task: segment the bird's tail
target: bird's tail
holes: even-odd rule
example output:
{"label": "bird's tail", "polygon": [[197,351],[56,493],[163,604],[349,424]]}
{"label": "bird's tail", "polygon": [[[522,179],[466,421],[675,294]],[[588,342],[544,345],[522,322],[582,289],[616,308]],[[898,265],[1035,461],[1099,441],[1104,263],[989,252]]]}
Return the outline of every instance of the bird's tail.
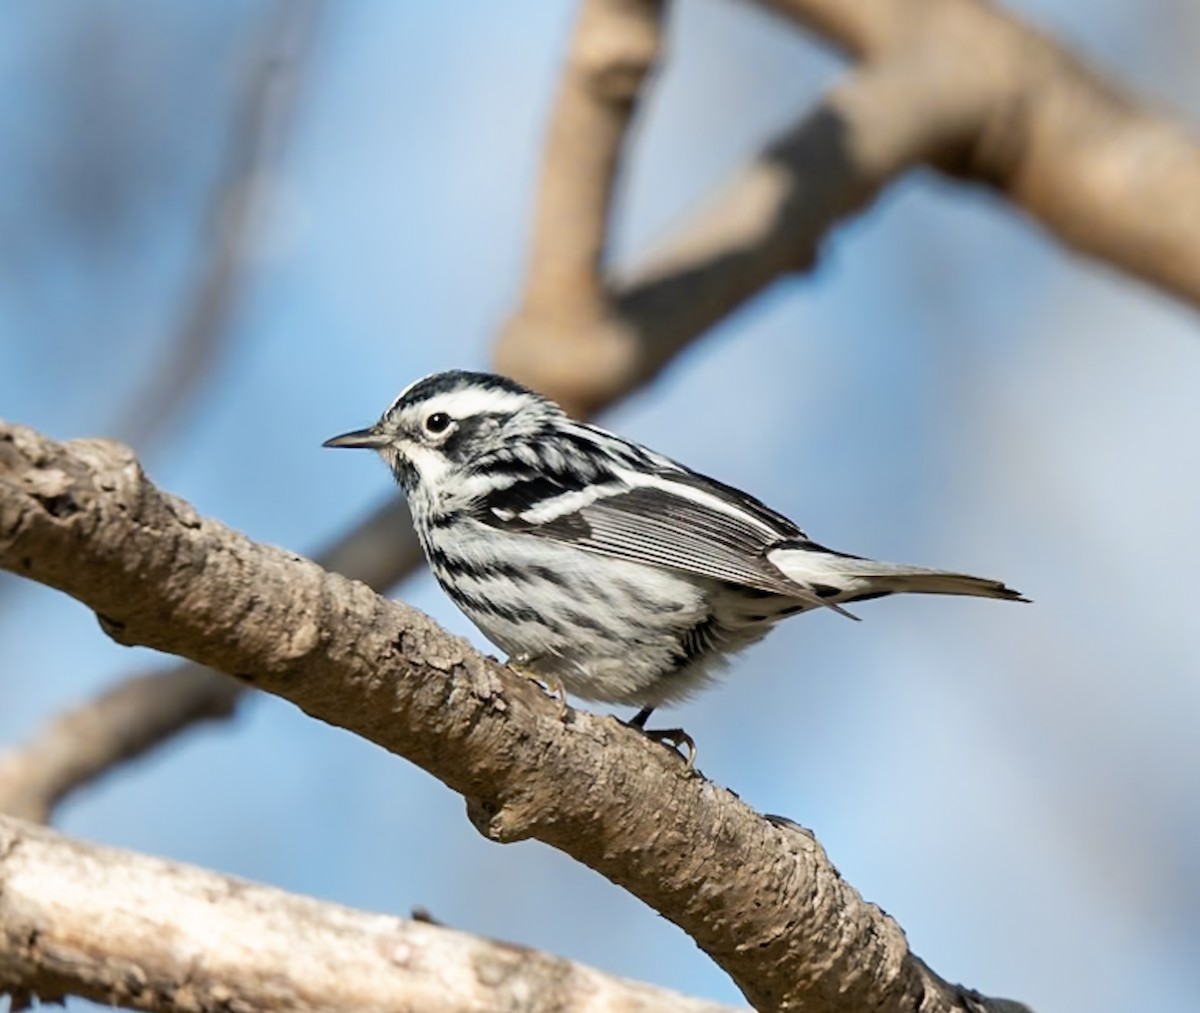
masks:
{"label": "bird's tail", "polygon": [[[1022,594],[999,581],[948,571],[878,561],[841,554],[807,542],[802,546],[778,548],[770,553],[770,561],[793,581],[812,588],[816,594],[832,603],[846,604],[895,593],[912,593],[974,596],[1016,601],[1029,601]],[[836,589],[835,595],[825,589]]]}

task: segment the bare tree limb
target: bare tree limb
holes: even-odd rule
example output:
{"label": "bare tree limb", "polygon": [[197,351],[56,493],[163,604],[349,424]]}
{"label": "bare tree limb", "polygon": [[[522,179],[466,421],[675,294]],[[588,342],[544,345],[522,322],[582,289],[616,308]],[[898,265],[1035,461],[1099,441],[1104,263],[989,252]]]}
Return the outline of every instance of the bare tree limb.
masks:
{"label": "bare tree limb", "polygon": [[795,127],[776,138],[652,257],[615,281],[614,299],[619,319],[636,338],[620,383],[628,389],[648,382],[684,348],[782,276],[813,267],[825,237],[844,220],[868,206],[883,187],[907,169],[953,146],[974,114],[976,99],[969,91],[946,89],[936,67],[899,61],[871,67],[846,79]]}
{"label": "bare tree limb", "polygon": [[8,991],[19,1010],[34,997],[53,1002],[70,994],[135,1009],[178,1013],[314,1013],[318,1011],[405,1010],[415,1013],[458,1013],[465,1010],[587,1011],[591,1013],[733,1013],[733,1009],[609,975],[548,954],[488,940],[428,923],[357,911],[241,881],[186,865],[76,841],[21,821],[0,817],[0,995]]}
{"label": "bare tree limb", "polygon": [[[563,234],[577,227],[584,237],[571,260],[575,282],[560,285],[560,300],[582,293],[575,311],[557,305],[554,315],[529,311],[556,275],[545,261],[561,253],[561,246],[535,242],[522,306],[505,327],[494,357],[499,369],[560,398],[573,412],[588,414],[650,381],[673,356],[780,276],[812,267],[822,240],[840,221],[867,206],[879,190],[908,169],[924,162],[959,178],[997,188],[1068,245],[1200,306],[1200,144],[1191,132],[1121,92],[1061,47],[1007,13],[975,0],[760,0],[763,4],[812,29],[864,62],[814,110],[743,169],[648,262],[604,280],[595,252],[611,215],[611,189],[597,188],[593,165],[627,136],[611,130],[601,136],[593,159],[560,157],[553,130],[543,166],[543,180],[574,171],[586,177],[585,182],[558,181],[607,199],[576,202],[577,219],[558,221]],[[539,234],[550,227],[555,204],[540,203]],[[560,98],[555,115],[564,116],[573,108]],[[595,291],[609,291],[608,303],[595,301]],[[590,281],[579,280],[589,264],[596,272]]]}
{"label": "bare tree limb", "polygon": [[[608,167],[626,132],[610,130],[589,141],[577,136],[569,119],[578,112],[572,75],[566,74],[544,162],[542,194],[582,191],[591,199],[576,199],[569,219],[557,198],[543,197],[522,305],[504,327],[494,353],[498,369],[554,396],[576,413],[590,414],[649,382],[678,353],[778,278],[813,266],[823,239],[838,223],[869,205],[881,188],[911,167],[958,148],[981,112],[979,95],[966,88],[948,88],[942,65],[903,54],[847,78],[794,127],[776,138],[652,256],[632,269],[604,278],[598,251],[611,214],[612,175],[597,172],[596,165]],[[584,48],[587,22],[582,19],[575,49]],[[601,150],[586,159],[578,151],[590,143]],[[562,260],[573,265],[569,278],[555,266]],[[570,174],[585,177],[572,185]]]}
{"label": "bare tree limb", "polygon": [[498,842],[536,838],[565,852],[627,889],[684,930],[730,975],[758,1010],[950,1012],[1009,1008],[944,982],[911,953],[897,924],[842,880],[810,834],[763,818],[731,794],[687,772],[677,756],[612,719],[577,711],[560,720],[556,701],[413,610],[288,552],[250,542],[153,487],[126,448],[103,440],[59,444],[23,427],[0,423],[0,566],[65,591],[95,610],[105,631],[120,642],[154,647],[230,673],[413,761],[463,795],[477,830]]}
{"label": "bare tree limb", "polygon": [[626,391],[619,379],[637,338],[614,318],[614,308],[602,274],[622,154],[646,83],[659,60],[666,0],[583,0],[550,120],[539,183],[527,277],[519,307],[499,334],[494,354],[498,369],[550,394],[572,412],[588,415]]}
{"label": "bare tree limb", "polygon": [[583,0],[550,122],[539,187],[523,313],[571,321],[603,313],[608,303],[600,275],[608,239],[608,228],[624,142],[639,105],[642,87],[659,59],[665,0]]}
{"label": "bare tree limb", "polygon": [[913,65],[926,61],[941,65],[946,87],[978,95],[980,111],[960,148],[933,162],[952,175],[996,188],[1071,248],[1116,267],[1200,307],[1200,142],[1194,132],[1143,104],[1103,77],[1063,47],[1012,15],[980,0],[767,0],[767,5],[809,27],[869,64],[893,61],[905,53]]}

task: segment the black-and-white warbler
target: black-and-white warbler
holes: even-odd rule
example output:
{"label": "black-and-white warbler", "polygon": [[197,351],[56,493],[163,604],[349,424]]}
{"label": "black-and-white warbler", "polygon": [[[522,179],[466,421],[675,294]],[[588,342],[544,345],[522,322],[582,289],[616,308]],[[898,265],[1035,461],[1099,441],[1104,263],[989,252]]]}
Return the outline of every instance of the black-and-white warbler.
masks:
{"label": "black-and-white warbler", "polygon": [[950,572],[879,562],[826,549],[758,500],[600,428],[570,419],[556,404],[504,377],[453,370],[428,376],[405,389],[374,426],[331,438],[324,446],[372,448],[380,452],[407,496],[419,537],[433,572],[450,599],[521,669],[582,698],[642,707],[634,722],[641,727],[654,707],[686,697],[716,675],[727,656],[761,639],[781,618],[823,606],[845,614],[844,605],[904,591],[1026,600],[1000,582]]}

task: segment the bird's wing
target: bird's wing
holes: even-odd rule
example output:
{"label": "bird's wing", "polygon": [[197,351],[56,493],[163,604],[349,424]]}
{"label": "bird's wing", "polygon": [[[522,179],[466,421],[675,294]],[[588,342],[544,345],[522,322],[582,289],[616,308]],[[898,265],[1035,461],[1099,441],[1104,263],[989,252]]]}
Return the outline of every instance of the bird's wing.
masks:
{"label": "bird's wing", "polygon": [[828,604],[803,585],[790,580],[767,559],[766,551],[783,540],[802,541],[806,538],[794,524],[745,494],[697,474],[683,470],[650,473],[622,472],[606,481],[580,488],[559,490],[544,476],[491,492],[480,504],[476,516],[493,527],[565,542],[582,550],[689,573],[786,596],[815,606]]}

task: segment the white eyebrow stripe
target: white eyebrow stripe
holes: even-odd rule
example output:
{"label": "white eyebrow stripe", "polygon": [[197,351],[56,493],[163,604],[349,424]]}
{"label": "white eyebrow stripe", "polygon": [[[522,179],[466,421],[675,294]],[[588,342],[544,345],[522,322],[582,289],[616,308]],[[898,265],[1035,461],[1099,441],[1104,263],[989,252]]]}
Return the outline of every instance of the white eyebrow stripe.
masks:
{"label": "white eyebrow stripe", "polygon": [[[423,414],[441,411],[456,419],[491,413],[507,414],[516,412],[534,403],[532,398],[528,395],[503,390],[466,388],[437,394],[410,407]],[[406,396],[402,393],[393,404],[393,408]]]}

